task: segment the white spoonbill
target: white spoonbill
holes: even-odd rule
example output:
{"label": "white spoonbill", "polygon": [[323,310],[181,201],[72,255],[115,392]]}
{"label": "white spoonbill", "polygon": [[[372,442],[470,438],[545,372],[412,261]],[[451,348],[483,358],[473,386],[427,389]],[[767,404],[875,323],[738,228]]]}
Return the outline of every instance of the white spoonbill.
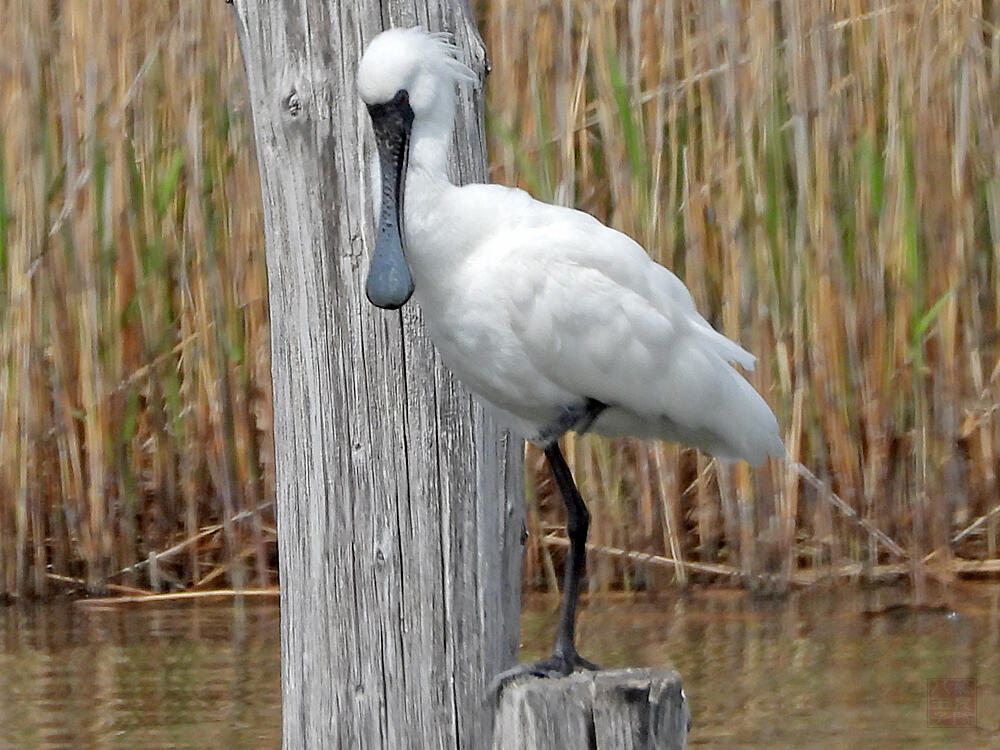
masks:
{"label": "white spoonbill", "polygon": [[479,82],[473,71],[459,61],[447,36],[415,28],[386,30],[371,41],[360,62],[356,84],[371,116],[381,170],[377,239],[365,290],[370,301],[381,308],[398,309],[413,295],[420,304],[427,329],[445,364],[481,399],[498,410],[509,426],[543,449],[566,504],[570,545],[557,637],[551,658],[514,668],[497,678],[502,682],[518,674],[556,676],[595,666],[578,655],[575,645],[576,608],[590,517],[557,442],[567,430],[663,439],[695,446],[725,461],[746,460],[753,464],[785,454],[773,411],[730,363],[753,369],[754,356],[712,328],[697,311],[689,291],[673,273],[654,262],[636,242],[585,213],[536,201],[524,191],[492,184],[452,185],[446,168],[456,106],[456,84]]}

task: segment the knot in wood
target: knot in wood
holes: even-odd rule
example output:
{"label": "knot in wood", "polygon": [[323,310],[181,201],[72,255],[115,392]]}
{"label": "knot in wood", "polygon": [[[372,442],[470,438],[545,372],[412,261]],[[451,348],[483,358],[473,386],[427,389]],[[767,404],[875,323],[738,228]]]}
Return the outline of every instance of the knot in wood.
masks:
{"label": "knot in wood", "polygon": [[302,104],[297,90],[293,88],[285,98],[284,105],[289,115],[294,118],[298,116],[302,108]]}

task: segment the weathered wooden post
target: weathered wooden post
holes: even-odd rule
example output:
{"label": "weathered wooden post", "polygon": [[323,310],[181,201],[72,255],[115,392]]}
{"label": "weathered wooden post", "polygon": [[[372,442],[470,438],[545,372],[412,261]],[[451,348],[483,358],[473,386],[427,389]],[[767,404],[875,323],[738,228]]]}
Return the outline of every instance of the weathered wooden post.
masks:
{"label": "weathered wooden post", "polygon": [[671,670],[629,669],[604,672],[580,672],[558,680],[530,679],[517,681],[503,692],[498,709],[493,746],[494,750],[540,750],[544,748],[593,748],[597,750],[684,750],[691,719],[680,676]]}
{"label": "weathered wooden post", "polygon": [[[234,0],[235,17],[248,78],[262,186],[271,312],[282,624],[283,743],[285,748],[479,748],[489,746],[491,710],[484,701],[487,680],[515,659],[519,610],[523,473],[520,441],[509,441],[438,364],[413,305],[391,314],[372,307],[363,294],[372,227],[372,207],[368,184],[368,116],[355,91],[355,71],[363,46],[386,25],[417,25],[453,32],[461,48],[475,53],[467,62],[481,73],[485,65],[484,48],[466,8],[456,0],[400,0],[352,2],[345,0]],[[486,178],[480,101],[463,100],[457,132],[456,176],[468,181]]]}

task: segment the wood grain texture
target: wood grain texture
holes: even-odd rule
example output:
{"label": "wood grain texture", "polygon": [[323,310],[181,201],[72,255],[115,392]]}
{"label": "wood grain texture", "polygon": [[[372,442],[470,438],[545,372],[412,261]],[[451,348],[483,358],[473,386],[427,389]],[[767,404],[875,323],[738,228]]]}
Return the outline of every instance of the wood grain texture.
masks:
{"label": "wood grain texture", "polygon": [[[488,679],[514,661],[517,646],[523,502],[522,442],[507,438],[439,364],[413,304],[396,313],[375,309],[364,298],[364,277],[374,236],[367,164],[372,145],[368,117],[355,89],[355,69],[366,43],[384,27],[415,25],[453,32],[470,65],[483,75],[486,53],[467,9],[451,0],[376,3],[319,0],[235,0],[234,15],[246,67],[261,177],[269,278],[282,624],[283,744],[285,748],[475,748],[489,746],[491,712],[483,700]],[[486,173],[481,98],[462,94],[453,165],[459,181],[482,181]]]}
{"label": "wood grain texture", "polygon": [[572,748],[602,750],[683,750],[686,746],[690,715],[678,673],[668,670],[628,669],[593,673],[578,673],[562,679],[522,679],[505,688],[498,707],[493,746],[494,750],[541,750],[551,748]]}

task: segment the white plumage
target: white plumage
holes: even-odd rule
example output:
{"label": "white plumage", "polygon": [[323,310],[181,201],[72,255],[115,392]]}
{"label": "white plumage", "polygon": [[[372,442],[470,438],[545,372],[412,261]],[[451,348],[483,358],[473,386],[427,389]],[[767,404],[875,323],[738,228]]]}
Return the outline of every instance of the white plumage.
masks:
{"label": "white plumage", "polygon": [[[360,64],[358,90],[370,109],[402,97],[413,113],[407,153],[403,153],[400,219],[403,251],[412,276],[412,289],[442,360],[476,395],[502,412],[513,428],[539,443],[552,440],[550,429],[565,411],[591,398],[607,406],[588,429],[599,434],[659,438],[696,446],[725,461],[745,459],[754,464],[785,454],[775,418],[767,404],[731,363],[752,371],[755,357],[717,331],[696,311],[690,292],[673,273],[652,261],[637,243],[583,212],[538,202],[523,191],[495,185],[453,186],[447,178],[447,153],[453,127],[456,82],[476,80],[471,71],[454,58],[454,48],[443,37],[414,29],[384,31],[372,41]],[[388,185],[377,193],[391,202]]]}
{"label": "white plumage", "polygon": [[525,673],[552,678],[597,666],[578,655],[575,643],[576,608],[585,567],[589,514],[559,446],[558,437],[567,430],[661,438],[697,446],[722,459],[758,462],[785,453],[771,409],[730,363],[752,369],[755,357],[713,329],[697,311],[687,288],[671,272],[653,262],[634,241],[582,212],[541,203],[522,191],[494,185],[453,186],[447,178],[447,154],[453,126],[456,82],[476,80],[472,72],[454,58],[455,48],[440,35],[411,29],[385,31],[371,42],[360,63],[357,86],[371,117],[379,159],[375,189],[379,225],[365,289],[370,302],[394,310],[415,294],[442,360],[474,393],[504,414],[511,426],[542,447],[566,505],[570,551],[564,573],[563,599],[552,657],[504,671],[495,680],[497,687]]}

